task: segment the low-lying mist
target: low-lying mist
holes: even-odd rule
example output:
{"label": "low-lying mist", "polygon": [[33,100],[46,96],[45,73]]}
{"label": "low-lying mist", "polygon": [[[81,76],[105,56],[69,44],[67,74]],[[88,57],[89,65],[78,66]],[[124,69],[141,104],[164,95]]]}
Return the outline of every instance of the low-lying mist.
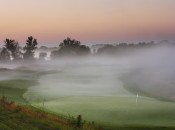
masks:
{"label": "low-lying mist", "polygon": [[[134,50],[124,55],[102,55],[104,56],[97,55],[93,55],[85,57],[63,58],[59,58],[55,60],[46,61],[13,65],[9,65],[1,64],[1,68],[8,68],[13,70],[21,68],[26,69],[38,71],[55,71],[55,73],[50,73],[42,76],[38,78],[39,85],[29,88],[27,92],[24,95],[25,98],[30,100],[36,97],[32,95],[38,95],[42,97],[55,98],[67,96],[127,96],[131,92],[130,96],[133,94],[137,94],[162,99],[171,100],[175,99],[175,85],[175,48],[172,44],[167,46],[163,45],[161,46],[156,46],[150,47],[143,49]],[[3,80],[3,76],[7,78],[9,75],[9,73],[1,72],[0,77]]]}
{"label": "low-lying mist", "polygon": [[[175,56],[174,58],[175,52],[175,47],[173,46],[158,46],[160,47],[151,48],[144,51],[138,54],[137,54],[136,58],[133,62],[133,64],[134,68],[130,68],[130,73],[126,74],[123,78],[123,82],[131,87],[127,89],[131,90],[134,88],[134,89],[138,90],[138,93],[146,94],[148,96],[155,97],[160,99],[169,100],[174,100],[175,98],[174,93],[175,95]],[[134,92],[137,93],[137,91]]]}

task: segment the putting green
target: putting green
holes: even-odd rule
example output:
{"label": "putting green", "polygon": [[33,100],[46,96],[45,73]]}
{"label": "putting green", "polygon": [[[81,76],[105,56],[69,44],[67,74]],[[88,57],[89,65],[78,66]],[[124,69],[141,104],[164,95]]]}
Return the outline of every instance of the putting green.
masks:
{"label": "putting green", "polygon": [[137,105],[134,96],[130,97],[114,97],[110,96],[102,97],[86,97],[80,96],[82,97],[64,97],[54,100],[49,101],[45,101],[43,106],[42,102],[33,104],[34,106],[42,108],[47,111],[53,112],[59,114],[70,116],[76,116],[80,114],[84,117],[82,118],[89,121],[93,121],[110,126],[116,126],[125,125],[136,126],[134,125],[143,126],[175,126],[175,114],[174,112],[175,108],[175,104],[171,102],[167,102],[159,101],[154,99],[142,97],[139,97]]}

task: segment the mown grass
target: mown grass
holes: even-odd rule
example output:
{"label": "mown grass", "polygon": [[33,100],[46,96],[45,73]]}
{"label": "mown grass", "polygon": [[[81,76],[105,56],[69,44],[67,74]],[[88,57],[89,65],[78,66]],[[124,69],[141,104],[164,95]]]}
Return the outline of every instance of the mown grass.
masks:
{"label": "mown grass", "polygon": [[0,72],[1,72],[5,75],[9,75],[10,77],[10,74],[14,75],[14,77],[12,77],[9,79],[5,80],[1,80],[0,83],[0,96],[4,96],[9,98],[9,99],[19,103],[25,103],[26,105],[27,101],[24,99],[23,95],[27,90],[30,87],[38,85],[38,81],[37,81],[39,77],[44,75],[53,73],[57,73],[57,71],[37,71],[21,69],[13,70],[2,68],[1,67]]}
{"label": "mown grass", "polygon": [[23,98],[23,95],[29,87],[39,84],[35,81],[27,80],[15,79],[11,79],[13,80],[6,80],[0,81],[0,96],[4,96],[9,98],[9,99],[19,103],[23,103],[21,104],[25,103],[26,105],[27,101]]}
{"label": "mown grass", "polygon": [[[175,104],[171,102],[168,102],[156,100],[151,98],[139,97],[138,103],[136,106],[135,97],[112,97],[108,96],[110,97],[69,97],[61,98],[57,100],[50,101],[46,101],[45,104],[44,109],[50,111],[60,114],[67,115],[71,115],[75,116],[79,114],[81,114],[86,121],[88,122],[92,122],[92,121],[96,124],[100,124],[105,129],[112,129],[114,130],[119,128],[122,129],[129,129],[131,126],[131,129],[151,129],[155,128],[156,129],[160,128],[169,129],[175,129],[175,114],[174,112],[175,108]],[[34,104],[42,108],[43,106],[40,104]]]}

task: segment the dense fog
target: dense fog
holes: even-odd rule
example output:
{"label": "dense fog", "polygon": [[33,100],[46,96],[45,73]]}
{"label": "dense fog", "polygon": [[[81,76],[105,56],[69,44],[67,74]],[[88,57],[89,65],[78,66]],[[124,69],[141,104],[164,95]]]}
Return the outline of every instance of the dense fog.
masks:
{"label": "dense fog", "polygon": [[174,58],[175,52],[175,47],[173,46],[162,46],[158,47],[143,51],[142,53],[138,54],[136,59],[135,60],[134,65],[134,69],[131,69],[129,74],[126,76],[124,76],[123,80],[127,82],[127,84],[132,84],[138,88],[145,93],[153,97],[156,97],[161,99],[165,99],[174,100],[175,88],[174,83],[175,85],[175,56]]}
{"label": "dense fog", "polygon": [[[148,96],[160,99],[174,100],[175,86],[174,87],[175,81],[175,50],[174,52],[175,47],[170,45],[166,46],[162,45],[149,48],[141,49],[127,55],[100,56],[94,55],[78,58],[60,58],[56,60],[45,61],[32,63],[10,64],[12,65],[1,64],[1,73],[0,76],[1,80],[14,78],[19,77],[17,71],[9,71],[12,70],[18,70],[21,68],[29,70],[40,71],[53,71],[56,73],[50,73],[42,76],[38,78],[39,85],[31,87],[24,95],[25,99],[31,100],[37,98],[34,96],[41,97],[56,98],[60,97],[69,96],[127,96],[131,92],[130,96],[138,94],[141,96]],[[7,68],[11,70],[5,71],[2,68]]]}

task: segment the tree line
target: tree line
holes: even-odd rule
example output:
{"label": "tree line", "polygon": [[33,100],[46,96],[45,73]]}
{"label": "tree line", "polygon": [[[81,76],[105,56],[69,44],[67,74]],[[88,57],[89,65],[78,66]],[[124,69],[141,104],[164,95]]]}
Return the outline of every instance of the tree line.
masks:
{"label": "tree line", "polygon": [[[35,50],[37,49],[38,44],[37,39],[36,39],[31,36],[27,38],[26,43],[24,47],[21,47],[17,41],[10,39],[5,39],[4,44],[4,45],[1,52],[0,53],[0,61],[6,62],[13,61],[23,61],[21,60],[31,61],[36,60],[34,57]],[[88,46],[82,45],[81,46],[81,42],[74,39],[72,39],[68,37],[69,38],[64,39],[59,45],[59,49],[51,52],[51,56],[52,58],[56,58],[62,56],[84,56],[90,54],[90,49]],[[39,57],[42,59],[44,59],[44,57],[48,54],[41,52]]]}
{"label": "tree line", "polygon": [[117,45],[108,44],[98,49],[97,54],[99,55],[103,54],[108,55],[112,55],[119,54],[117,55],[126,54],[130,52],[133,52],[137,50],[143,49],[156,46],[156,44],[152,41],[150,42],[140,42],[136,44],[131,44],[123,43],[115,44]]}
{"label": "tree line", "polygon": [[34,51],[36,50],[38,43],[37,44],[37,39],[36,39],[31,36],[26,40],[26,45],[22,48],[17,41],[16,41],[12,39],[5,39],[4,43],[4,47],[3,47],[1,52],[0,53],[0,60],[5,62],[12,61],[19,61],[23,59],[28,60],[33,60],[34,58]]}
{"label": "tree line", "polygon": [[[36,60],[34,57],[35,50],[37,49],[38,44],[37,39],[36,39],[31,36],[27,38],[27,39],[24,47],[21,47],[17,41],[10,39],[5,39],[3,48],[2,49],[0,53],[0,61],[4,62],[19,61],[23,61],[21,60],[27,61],[31,61]],[[84,45],[81,44],[81,42],[75,39],[72,39],[68,37],[69,38],[64,39],[59,45],[59,47],[55,50],[51,52],[51,59],[62,57],[67,57],[67,56],[71,57],[80,56],[86,56],[92,54],[88,46]],[[152,47],[158,45],[153,42],[140,42],[137,44],[132,44],[122,43],[114,45],[110,44],[103,45],[102,47],[98,48],[97,52],[93,53],[93,54],[100,55],[110,55],[121,54],[129,52],[132,52],[141,48],[145,48]],[[39,56],[40,59],[44,59],[47,55],[45,52],[41,52]],[[163,44],[166,43],[166,46],[168,42],[164,40]]]}

